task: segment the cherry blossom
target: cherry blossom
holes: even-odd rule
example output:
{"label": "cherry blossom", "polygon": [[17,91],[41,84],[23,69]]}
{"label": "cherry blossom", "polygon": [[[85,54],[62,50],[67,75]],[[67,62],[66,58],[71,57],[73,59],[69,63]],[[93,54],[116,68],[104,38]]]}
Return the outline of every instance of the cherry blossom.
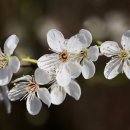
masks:
{"label": "cherry blossom", "polygon": [[39,69],[36,69],[34,76],[27,75],[22,77],[15,80],[14,81],[15,87],[10,90],[8,96],[11,101],[15,101],[21,99],[27,99],[26,104],[27,109],[30,114],[32,115],[36,115],[40,112],[42,105],[41,101],[47,105],[48,105],[48,108],[51,104],[51,98],[49,92],[47,88],[41,88],[40,85],[44,85],[49,83],[51,79],[50,78],[49,74],[45,71],[38,68]]}
{"label": "cherry blossom", "polygon": [[112,79],[116,77],[119,73],[123,73],[123,71],[129,80],[130,78],[130,58],[129,60],[130,56],[130,30],[129,30],[123,34],[121,41],[122,48],[120,48],[117,42],[111,41],[107,41],[103,43],[102,44],[100,48],[101,53],[106,56],[108,57],[112,57],[112,58],[107,64],[104,70],[104,74],[107,79]]}
{"label": "cherry blossom", "polygon": [[18,37],[16,35],[11,35],[5,42],[4,47],[4,51],[3,53],[0,48],[0,87],[1,86],[7,85],[10,81],[13,75],[13,73],[17,73],[20,68],[20,63],[19,59],[15,56],[11,56],[13,53],[15,49],[16,48],[19,41]]}

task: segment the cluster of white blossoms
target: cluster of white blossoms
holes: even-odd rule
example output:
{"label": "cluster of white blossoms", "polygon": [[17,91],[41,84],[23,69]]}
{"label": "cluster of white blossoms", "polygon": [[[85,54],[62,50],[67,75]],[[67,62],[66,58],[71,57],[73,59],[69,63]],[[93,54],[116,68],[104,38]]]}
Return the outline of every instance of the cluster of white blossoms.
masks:
{"label": "cluster of white blossoms", "polygon": [[[32,115],[37,115],[40,111],[42,106],[42,102],[48,106],[49,108],[51,104],[58,105],[64,101],[67,94],[74,98],[75,100],[79,100],[81,94],[81,90],[80,85],[76,82],[76,78],[78,78],[81,74],[85,79],[89,79],[93,77],[95,73],[95,66],[93,62],[97,61],[98,57],[103,55],[109,57],[113,57],[107,64],[104,71],[104,76],[108,79],[112,79],[118,75],[119,73],[124,72],[129,79],[130,79],[130,32],[129,30],[123,34],[121,42],[122,47],[121,49],[116,42],[110,41],[103,42],[100,46],[94,45],[95,46],[90,46],[92,42],[92,37],[91,33],[87,30],[83,29],[80,30],[79,33],[73,36],[69,39],[65,39],[62,33],[55,29],[51,29],[47,34],[47,40],[49,47],[52,52],[51,54],[46,54],[42,56],[37,60],[32,59],[28,58],[24,58],[24,61],[36,63],[37,67],[34,73],[31,77],[30,75],[25,75],[12,81],[14,87],[7,93],[9,100],[13,101],[26,99],[26,107],[28,112]],[[6,41],[4,45],[4,52],[0,51],[0,86],[7,86],[12,79],[13,73],[17,73],[20,68],[20,63],[19,59],[15,56],[11,56],[19,41],[18,37],[15,35],[11,35]],[[45,87],[45,85],[49,85],[49,88]]]}

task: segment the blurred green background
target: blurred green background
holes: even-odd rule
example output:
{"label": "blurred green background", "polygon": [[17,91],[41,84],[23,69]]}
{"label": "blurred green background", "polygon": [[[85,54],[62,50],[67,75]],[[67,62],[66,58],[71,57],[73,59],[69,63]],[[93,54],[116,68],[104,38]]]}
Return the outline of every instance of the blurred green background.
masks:
{"label": "blurred green background", "polygon": [[[130,0],[0,0],[0,42],[2,46],[7,37],[12,34],[17,34],[20,39],[19,45],[15,53],[20,57],[29,56],[33,58],[38,58],[42,55],[46,53],[51,53],[48,49],[46,34],[49,29],[55,28],[61,31],[65,36],[66,39],[77,33],[81,28],[88,29],[92,33],[93,37],[93,44],[96,44],[96,41],[100,40],[101,41],[110,40],[117,41],[120,45],[120,40],[122,35],[125,31],[130,29]],[[96,63],[96,74],[92,79],[86,80],[81,77],[78,80],[82,90],[82,94],[80,100],[76,101],[68,96],[62,105],[58,106],[52,105],[49,109],[43,104],[40,114],[36,116],[32,116],[27,113],[25,101],[12,102],[12,113],[9,115],[7,115],[4,107],[3,102],[0,102],[0,130],[55,130],[53,129],[60,130],[130,130],[130,82],[124,75],[120,75],[116,78],[110,81],[105,79],[103,75],[104,68],[106,63],[110,60],[104,57],[100,57]],[[14,78],[27,74],[33,73],[34,69],[30,68],[23,68]]]}

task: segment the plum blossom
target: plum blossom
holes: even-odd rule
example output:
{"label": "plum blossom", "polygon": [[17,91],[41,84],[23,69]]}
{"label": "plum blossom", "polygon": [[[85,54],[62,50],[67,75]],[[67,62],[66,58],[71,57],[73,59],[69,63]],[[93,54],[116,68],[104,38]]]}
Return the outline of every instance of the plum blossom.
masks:
{"label": "plum blossom", "polygon": [[51,91],[50,89],[51,101],[51,103],[55,105],[59,105],[65,100],[66,96],[66,94],[67,94],[72,97],[76,100],[80,100],[79,99],[81,95],[81,89],[79,85],[75,80],[71,80],[69,84],[67,86],[63,86],[59,85],[55,78],[56,78],[56,73],[53,71],[52,71],[48,74],[50,74],[52,81],[51,80],[52,85],[50,87]]}
{"label": "plum blossom", "polygon": [[119,73],[123,73],[123,71],[129,80],[130,78],[130,30],[129,30],[127,31],[123,34],[123,35],[121,39],[121,42],[122,48],[120,47],[119,46],[117,42],[111,41],[107,41],[103,43],[102,44],[100,48],[101,53],[106,56],[108,57],[112,57],[110,61],[106,64],[104,71],[104,76],[108,79],[112,79],[116,77]]}
{"label": "plum blossom", "polygon": [[48,105],[48,108],[51,104],[51,97],[49,92],[47,88],[40,88],[40,85],[44,85],[49,83],[51,79],[48,73],[45,71],[38,68],[39,69],[36,69],[34,76],[27,75],[22,77],[15,80],[14,81],[15,87],[10,90],[8,94],[8,96],[11,101],[15,101],[21,99],[27,99],[26,104],[27,111],[32,115],[36,115],[40,112],[42,105],[41,101],[47,105]]}
{"label": "plum blossom", "polygon": [[79,100],[79,99],[81,95],[81,90],[79,85],[76,81],[72,80],[71,80],[69,84],[70,85],[64,86],[62,86],[55,82],[56,83],[54,83],[50,86],[51,90],[50,94],[51,96],[51,103],[57,105],[61,104],[65,99],[66,95],[67,94],[74,98],[75,100]]}
{"label": "plum blossom", "polygon": [[13,53],[15,49],[16,48],[19,41],[18,37],[15,35],[11,35],[11,37],[10,35],[6,41],[5,42],[4,47],[4,51],[3,53],[0,48],[0,87],[1,86],[7,85],[10,81],[13,75],[13,73],[17,73],[20,68],[20,63],[19,59],[15,56],[11,56]]}
{"label": "plum blossom", "polygon": [[79,54],[77,58],[78,62],[82,63],[81,64],[81,68],[82,74],[85,79],[88,79],[94,76],[95,72],[95,66],[93,62],[93,61],[97,61],[97,60],[99,56],[99,50],[97,45],[89,47],[92,42],[92,37],[91,33],[87,30],[81,29],[79,33],[85,34],[87,35],[86,40],[84,46],[84,47]]}
{"label": "plum blossom", "polygon": [[[95,67],[92,61],[96,61],[98,59],[99,51],[97,46],[90,47],[89,49],[86,47],[89,47],[92,41],[92,37],[90,32],[86,30],[82,29],[79,32],[79,33],[73,36],[69,39],[65,39],[61,32],[60,32],[57,30],[53,29],[49,31],[47,35],[47,40],[50,47],[53,52],[56,52],[52,54],[47,54],[39,58],[37,63],[39,68],[49,71],[56,68],[56,79],[58,84],[62,86],[66,86],[70,84],[71,79],[77,78],[81,73],[81,71],[85,79],[87,79],[93,76],[95,72]],[[80,66],[80,62],[76,62],[78,58],[78,61],[81,61],[81,65]]]}
{"label": "plum blossom", "polygon": [[85,43],[90,43],[91,41],[91,36],[89,32],[84,30],[80,30],[80,32],[69,39],[65,39],[62,33],[57,30],[53,29],[49,31],[47,35],[47,39],[49,46],[54,53],[52,54],[47,54],[39,58],[37,63],[39,68],[49,71],[55,69],[56,69],[56,79],[58,84],[62,86],[66,86],[70,83],[72,78],[77,78],[81,73],[81,67],[78,61],[77,63],[75,60],[78,55],[82,50],[82,49],[86,47],[87,44]]}

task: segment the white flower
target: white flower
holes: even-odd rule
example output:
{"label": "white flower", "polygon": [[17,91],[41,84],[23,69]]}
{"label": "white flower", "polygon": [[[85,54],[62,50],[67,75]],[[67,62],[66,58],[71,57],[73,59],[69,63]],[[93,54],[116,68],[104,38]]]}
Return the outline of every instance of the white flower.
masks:
{"label": "white flower", "polygon": [[76,100],[80,100],[79,99],[81,95],[81,90],[79,85],[76,81],[72,80],[71,80],[69,84],[70,85],[65,86],[61,86],[57,83],[56,82],[52,84],[50,88],[51,88],[51,93],[50,91],[51,99],[51,103],[57,105],[61,104],[65,99],[66,95],[66,93],[71,96]]}
{"label": "white flower", "polygon": [[39,68],[49,71],[55,68],[56,68],[56,73],[57,71],[56,77],[57,83],[62,86],[67,86],[71,82],[71,78],[75,78],[79,76],[81,72],[81,67],[79,63],[78,62],[74,62],[74,60],[77,56],[78,53],[85,47],[86,47],[86,43],[89,43],[91,40],[90,34],[86,31],[80,31],[79,34],[76,35],[71,37],[70,39],[66,40],[60,31],[53,29],[49,31],[47,35],[47,40],[50,47],[53,52],[56,52],[54,53],[49,55],[48,53],[40,58],[39,59],[37,63]]}
{"label": "white flower", "polygon": [[129,30],[123,34],[121,41],[122,48],[119,47],[118,43],[117,43],[113,41],[107,41],[102,44],[100,48],[101,53],[108,57],[112,57],[112,58],[107,64],[104,70],[104,74],[107,79],[112,79],[118,75],[118,74],[122,72],[123,74],[123,71],[126,75],[128,79],[129,78],[130,80],[130,30]]}
{"label": "white flower", "polygon": [[48,89],[44,88],[40,88],[39,84],[40,85],[43,85],[49,83],[51,79],[50,78],[49,74],[45,71],[38,68],[35,72],[34,77],[29,75],[24,76],[15,80],[14,83],[16,84],[15,87],[10,90],[8,96],[11,101],[15,101],[16,100],[21,99],[21,100],[25,98],[26,100],[27,98],[26,105],[27,109],[30,114],[32,115],[36,115],[40,112],[42,105],[41,101],[45,103],[49,107],[51,104],[51,99]]}
{"label": "white flower", "polygon": [[99,50],[97,46],[97,45],[89,47],[92,42],[92,37],[91,33],[87,30],[82,29],[81,28],[80,33],[87,34],[87,38],[86,41],[84,45],[85,45],[81,52],[80,51],[78,58],[77,56],[77,60],[81,63],[81,68],[82,74],[85,79],[88,79],[94,76],[95,72],[95,66],[93,62],[93,61],[97,61],[97,60],[99,56]]}
{"label": "white flower", "polygon": [[20,67],[20,63],[19,59],[15,56],[11,56],[13,53],[15,49],[16,48],[19,41],[18,37],[16,35],[12,35],[5,41],[4,48],[4,54],[1,50],[0,48],[0,86],[3,86],[9,83],[13,75],[13,73],[17,73]]}
{"label": "white flower", "polygon": [[75,100],[79,100],[79,99],[81,95],[81,90],[79,85],[76,81],[72,80],[70,82],[67,86],[63,86],[59,85],[57,81],[56,80],[56,75],[55,71],[50,71],[49,73],[51,77],[51,82],[49,82],[53,84],[50,86],[51,92],[50,90],[51,99],[51,103],[57,105],[61,104],[65,99],[66,95],[67,94],[74,98]]}

